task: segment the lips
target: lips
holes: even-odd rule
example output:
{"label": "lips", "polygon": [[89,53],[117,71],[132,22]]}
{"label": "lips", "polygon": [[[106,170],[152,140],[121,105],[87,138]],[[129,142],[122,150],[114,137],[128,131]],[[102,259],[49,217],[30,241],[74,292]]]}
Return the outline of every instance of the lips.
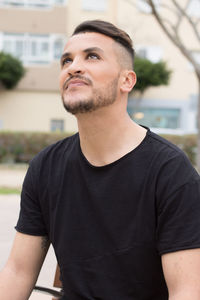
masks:
{"label": "lips", "polygon": [[70,87],[75,87],[80,86],[87,85],[89,84],[82,80],[73,80],[71,79],[66,86],[66,90],[67,89]]}

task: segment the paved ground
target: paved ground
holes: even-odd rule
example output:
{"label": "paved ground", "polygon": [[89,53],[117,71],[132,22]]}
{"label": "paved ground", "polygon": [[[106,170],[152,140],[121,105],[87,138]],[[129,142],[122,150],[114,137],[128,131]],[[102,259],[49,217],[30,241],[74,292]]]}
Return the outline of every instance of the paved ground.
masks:
{"label": "paved ground", "polygon": [[27,165],[18,165],[20,166],[14,165],[15,166],[9,165],[1,165],[0,163],[0,187],[4,186],[5,187],[21,187],[25,174],[25,173],[27,169]]}
{"label": "paved ground", "polygon": [[[1,270],[6,261],[10,251],[15,232],[14,225],[15,227],[18,216],[20,203],[20,195],[0,195],[0,268]],[[20,167],[0,166],[0,186],[9,187],[21,187],[23,180],[27,168],[26,166]],[[56,265],[56,261],[53,249],[51,247],[48,253],[37,282],[38,285],[49,287],[52,287]],[[29,299],[34,300],[49,300],[53,298],[38,292],[34,292]]]}

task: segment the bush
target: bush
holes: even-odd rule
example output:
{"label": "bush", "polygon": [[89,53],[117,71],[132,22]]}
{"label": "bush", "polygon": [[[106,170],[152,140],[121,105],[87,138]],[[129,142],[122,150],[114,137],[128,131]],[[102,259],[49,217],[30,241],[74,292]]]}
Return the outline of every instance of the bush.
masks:
{"label": "bush", "polygon": [[170,78],[172,72],[168,69],[166,63],[162,61],[155,63],[152,62],[144,58],[141,58],[136,56],[135,58],[134,67],[134,71],[136,72],[137,76],[137,82],[133,90],[137,90],[142,93],[148,88],[153,86],[168,85]]}
{"label": "bush", "polygon": [[[0,163],[5,163],[9,162],[18,163],[27,163],[40,151],[47,146],[70,135],[65,133],[28,133],[22,132],[18,133],[6,132],[0,132]],[[163,135],[163,137],[175,144],[183,150],[186,154],[190,160],[195,167],[195,162],[197,146],[197,135],[185,135],[181,136],[173,135]]]}
{"label": "bush", "polygon": [[25,70],[20,60],[16,58],[9,54],[2,52],[0,52],[0,81],[5,88],[10,89],[14,88],[19,81],[25,74]]}
{"label": "bush", "polygon": [[6,163],[10,162],[17,163],[27,163],[41,150],[49,145],[54,143],[59,140],[65,138],[68,134],[54,133],[28,133],[22,132],[20,133],[2,132],[0,134],[0,163]]}

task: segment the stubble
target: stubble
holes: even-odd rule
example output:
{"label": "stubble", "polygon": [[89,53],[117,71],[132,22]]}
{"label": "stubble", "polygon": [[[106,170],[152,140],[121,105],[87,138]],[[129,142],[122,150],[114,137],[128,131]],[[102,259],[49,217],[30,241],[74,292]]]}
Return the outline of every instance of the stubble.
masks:
{"label": "stubble", "polygon": [[64,107],[68,112],[74,115],[81,113],[86,113],[95,111],[100,108],[108,106],[115,102],[117,96],[117,92],[118,82],[119,76],[116,78],[108,84],[102,89],[93,89],[92,97],[87,99],[84,99],[84,94],[80,99],[76,99],[76,101],[74,102],[66,102],[64,98],[64,95],[62,93],[62,99]]}

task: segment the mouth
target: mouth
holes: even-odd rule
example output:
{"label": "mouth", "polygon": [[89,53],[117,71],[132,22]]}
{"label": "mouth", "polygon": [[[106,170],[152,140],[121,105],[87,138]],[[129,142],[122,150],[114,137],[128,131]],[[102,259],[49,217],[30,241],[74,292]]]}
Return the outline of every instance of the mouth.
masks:
{"label": "mouth", "polygon": [[83,86],[88,85],[88,83],[82,80],[70,80],[67,84],[65,88],[65,89],[69,89],[70,88]]}

